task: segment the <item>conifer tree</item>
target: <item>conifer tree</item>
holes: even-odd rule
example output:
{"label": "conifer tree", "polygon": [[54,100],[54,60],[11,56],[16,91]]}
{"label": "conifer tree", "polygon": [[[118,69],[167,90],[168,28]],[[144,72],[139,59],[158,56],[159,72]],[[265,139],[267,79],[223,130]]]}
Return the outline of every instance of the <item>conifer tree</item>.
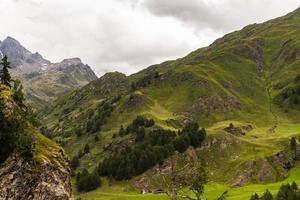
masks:
{"label": "conifer tree", "polygon": [[290,142],[290,146],[292,153],[293,151],[294,157],[295,159],[297,155],[297,141],[295,137],[292,137]]}
{"label": "conifer tree", "polygon": [[10,85],[11,79],[11,77],[8,70],[10,67],[11,69],[10,64],[10,62],[9,64],[7,56],[4,56],[2,59],[0,64],[2,65],[2,70],[1,68],[0,75],[1,83],[11,88],[11,83]]}
{"label": "conifer tree", "polygon": [[269,191],[270,190],[266,190],[262,197],[261,196],[261,200],[273,200],[273,196],[272,195]]}

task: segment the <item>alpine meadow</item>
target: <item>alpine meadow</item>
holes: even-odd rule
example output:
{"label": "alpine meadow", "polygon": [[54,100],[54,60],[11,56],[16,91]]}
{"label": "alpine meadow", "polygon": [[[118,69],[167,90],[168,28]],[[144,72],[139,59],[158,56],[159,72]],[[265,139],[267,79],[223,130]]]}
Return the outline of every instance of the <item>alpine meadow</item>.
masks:
{"label": "alpine meadow", "polygon": [[[133,74],[111,70],[98,78],[95,70],[78,58],[67,58],[60,62],[51,62],[38,53],[32,53],[11,37],[7,37],[0,45],[1,64],[0,77],[0,199],[57,200],[73,199],[78,200],[198,200],[202,199],[215,200],[300,200],[300,112],[300,7],[284,16],[260,23],[251,24],[221,37],[208,46],[200,48],[181,58],[152,65]],[[118,45],[118,39],[113,33],[108,41],[114,45]],[[171,7],[161,5],[159,12],[167,12]],[[174,1],[173,6],[178,6],[179,13],[181,3]],[[93,50],[82,48],[79,50],[91,52]],[[193,14],[186,12],[185,19]],[[82,44],[80,40],[74,46]]]}

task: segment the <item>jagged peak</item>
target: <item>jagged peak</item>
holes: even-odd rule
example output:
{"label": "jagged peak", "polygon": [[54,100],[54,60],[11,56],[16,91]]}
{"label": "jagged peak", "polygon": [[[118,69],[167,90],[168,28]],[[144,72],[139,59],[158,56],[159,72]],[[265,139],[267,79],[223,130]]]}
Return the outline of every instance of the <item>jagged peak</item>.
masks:
{"label": "jagged peak", "polygon": [[21,46],[22,45],[18,42],[20,41],[18,41],[12,37],[8,36],[3,40],[2,44],[3,43],[12,43],[17,44]]}

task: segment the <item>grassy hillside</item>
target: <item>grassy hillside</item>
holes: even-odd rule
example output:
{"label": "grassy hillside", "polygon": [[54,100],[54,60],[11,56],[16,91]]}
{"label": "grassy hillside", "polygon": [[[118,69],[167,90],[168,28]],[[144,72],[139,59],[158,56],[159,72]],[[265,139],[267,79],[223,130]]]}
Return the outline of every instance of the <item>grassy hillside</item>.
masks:
{"label": "grassy hillside", "polygon": [[[63,145],[69,155],[73,157],[83,150],[84,145],[89,144],[91,152],[81,157],[79,171],[85,168],[91,171],[106,157],[111,156],[115,146],[127,145],[130,138],[118,136],[118,132],[121,125],[126,126],[139,115],[154,119],[157,127],[166,129],[177,130],[189,122],[195,121],[207,129],[208,136],[203,147],[196,149],[197,158],[205,164],[209,177],[208,195],[214,193],[213,189],[209,189],[210,185],[217,186],[221,191],[229,186],[241,186],[254,183],[268,183],[281,181],[289,176],[289,170],[285,167],[286,162],[290,162],[289,143],[291,137],[296,137],[300,134],[299,113],[300,98],[298,101],[299,76],[300,36],[299,31],[300,9],[287,15],[261,24],[254,24],[220,38],[208,47],[196,50],[183,58],[151,66],[146,69],[127,77],[119,72],[109,73],[85,86],[60,98],[42,112],[41,116],[45,122],[43,132]],[[151,170],[143,175],[149,178],[151,187],[156,187],[154,178],[160,174],[151,174]],[[226,130],[230,123],[242,134],[237,134]],[[90,124],[98,126],[93,133],[87,130]],[[108,104],[110,109],[109,114],[104,114],[104,104]],[[243,189],[229,189],[238,195]],[[131,181],[132,186],[141,177],[136,177]],[[248,188],[261,190],[255,184]],[[88,195],[94,196],[97,200],[97,192]],[[106,194],[105,188],[99,194]],[[129,194],[127,199],[136,197]],[[213,185],[217,182],[223,185]],[[96,135],[101,139],[95,140]],[[122,198],[126,197],[126,192]]]}

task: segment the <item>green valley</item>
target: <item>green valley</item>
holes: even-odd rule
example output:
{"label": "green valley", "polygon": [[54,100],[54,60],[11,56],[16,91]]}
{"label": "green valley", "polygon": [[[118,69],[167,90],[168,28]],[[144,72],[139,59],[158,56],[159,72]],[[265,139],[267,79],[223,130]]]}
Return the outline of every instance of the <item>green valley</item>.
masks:
{"label": "green valley", "polygon": [[[284,16],[261,23],[248,25],[242,29],[225,35],[206,47],[198,49],[181,58],[156,64],[130,75],[126,75],[120,72],[109,72],[98,78],[90,67],[82,63],[79,58],[66,59],[59,63],[52,63],[44,58],[38,53],[33,54],[21,46],[19,42],[9,37],[0,43],[1,62],[0,79],[0,199],[47,199],[62,200],[66,199],[87,200],[174,200],[179,199],[198,200],[202,199],[215,200],[299,200],[300,194],[300,160],[300,8]],[[97,60],[101,59],[114,64],[119,62],[107,61],[102,54]],[[86,48],[85,53],[89,54],[93,51]],[[117,60],[115,54],[107,57]]]}
{"label": "green valley", "polygon": [[[152,129],[178,131],[175,135],[180,135],[180,131],[189,123],[195,122],[206,129],[207,137],[201,145],[191,146],[177,155],[179,157],[191,157],[203,165],[207,173],[208,183],[205,187],[205,198],[214,199],[228,189],[228,199],[248,199],[254,192],[261,193],[267,188],[274,193],[284,181],[299,180],[299,168],[297,162],[299,157],[298,146],[294,155],[289,144],[292,138],[299,140],[300,136],[298,91],[299,83],[299,74],[300,38],[299,31],[300,9],[287,15],[261,24],[253,24],[217,40],[208,47],[199,49],[182,58],[151,66],[135,74],[128,76],[118,72],[110,72],[81,88],[62,96],[42,111],[39,115],[43,122],[42,132],[63,146],[71,159],[78,159],[73,179],[75,185],[76,174],[85,169],[94,174],[102,162],[109,158],[116,160],[113,155],[137,144],[138,130],[131,130],[126,135],[119,134],[120,128],[125,130],[139,115],[152,120],[156,123],[152,128],[143,130],[144,135],[152,135]],[[83,199],[167,199],[165,195],[139,194],[141,190],[151,192],[164,189],[161,184],[162,174],[169,173],[170,159],[173,154],[168,154],[163,160],[153,164],[147,169],[126,177],[126,181],[118,182],[116,176],[102,177],[102,185],[99,189],[85,193],[75,193]],[[82,153],[88,144],[89,149],[87,153]]]}

